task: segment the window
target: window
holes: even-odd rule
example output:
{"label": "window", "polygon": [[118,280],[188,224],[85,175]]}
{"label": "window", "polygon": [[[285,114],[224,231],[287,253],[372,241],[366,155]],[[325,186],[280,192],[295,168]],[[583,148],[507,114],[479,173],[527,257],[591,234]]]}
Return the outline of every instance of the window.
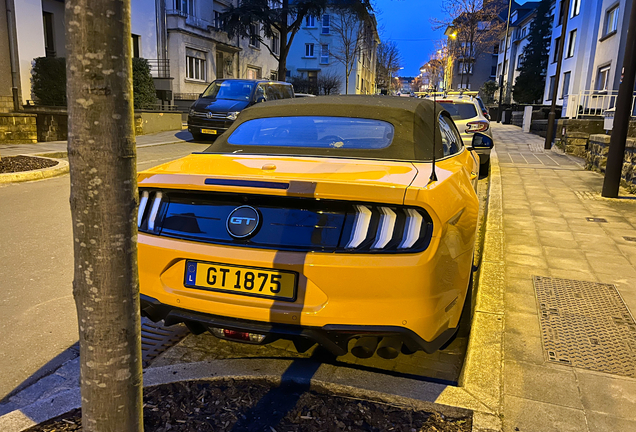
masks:
{"label": "window", "polygon": [[271,49],[274,54],[278,55],[280,51],[280,36],[278,32],[274,32],[272,37],[271,44]]}
{"label": "window", "polygon": [[259,118],[247,121],[238,126],[228,139],[228,143],[232,145],[253,146],[269,146],[287,148],[312,148],[328,150],[330,152],[371,149],[376,150],[389,147],[393,139],[394,129],[390,123],[379,120],[358,118],[317,116],[292,116],[284,117]]}
{"label": "window", "polygon": [[576,30],[572,30],[569,34],[568,46],[567,47],[566,58],[569,58],[574,56],[575,46],[576,42],[577,30],[575,29]]}
{"label": "window", "polygon": [[565,7],[564,0],[560,0],[559,5],[558,26],[559,25],[561,25],[563,21],[564,5]]}
{"label": "window", "polygon": [[322,44],[321,47],[321,52],[320,63],[323,64],[328,64],[329,62],[329,45],[327,44]]}
{"label": "window", "polygon": [[473,65],[471,61],[459,61],[458,64],[458,73],[461,74],[472,74],[473,72]]}
{"label": "window", "polygon": [[186,48],[186,78],[191,80],[202,81],[206,81],[206,56],[205,52],[200,51]]}
{"label": "window", "polygon": [[260,79],[261,77],[261,69],[256,67],[252,67],[248,66],[247,69],[246,78],[249,79]]}
{"label": "window", "polygon": [[490,29],[491,25],[491,23],[487,21],[482,21],[478,22],[477,30],[479,31],[485,31]]}
{"label": "window", "polygon": [[517,64],[516,69],[518,70],[522,67],[523,63],[523,59],[524,59],[523,55],[523,51],[517,58]]}
{"label": "window", "polygon": [[608,88],[610,72],[610,65],[606,65],[608,66],[603,66],[599,68],[597,76],[596,86],[596,90],[601,91],[607,90]]}
{"label": "window", "polygon": [[250,26],[250,30],[249,45],[255,48],[260,48],[259,32],[260,32],[259,26],[258,23],[252,23]]}
{"label": "window", "polygon": [[214,11],[214,25],[216,29],[220,30],[224,30],[225,28],[225,24],[223,20],[221,19],[221,15],[223,12],[218,11]]}
{"label": "window", "polygon": [[460,145],[460,141],[454,132],[452,127],[449,123],[447,119],[444,115],[440,114],[439,119],[440,134],[442,143],[443,151],[444,156],[449,156],[458,153],[461,147]]}
{"label": "window", "polygon": [[581,0],[572,0],[572,2],[570,10],[570,18],[572,18],[579,15],[580,11],[581,4]]}
{"label": "window", "polygon": [[356,77],[356,89],[359,89],[360,85],[360,77],[359,73]]}
{"label": "window", "polygon": [[553,63],[556,62],[557,63],[560,46],[561,37],[560,36],[556,38],[555,37],[554,44],[553,59]]}
{"label": "window", "polygon": [[330,15],[326,14],[322,16],[322,29],[321,33],[324,34],[329,34],[330,32]]}
{"label": "window", "polygon": [[314,57],[314,44],[312,43],[309,43],[305,44],[305,57]]}
{"label": "window", "polygon": [[249,101],[255,86],[254,82],[239,80],[230,80],[232,81],[212,82],[204,92],[202,96],[218,99],[222,99],[240,101]]}
{"label": "window", "polygon": [[554,87],[555,81],[555,76],[553,75],[554,76],[550,76],[549,82],[548,91],[547,95],[546,100],[552,100],[553,98]]}
{"label": "window", "polygon": [[472,103],[464,103],[460,102],[456,103],[452,102],[440,102],[440,104],[444,109],[448,111],[451,116],[453,120],[469,119],[478,116],[477,111],[475,105]]}
{"label": "window", "polygon": [[313,16],[306,16],[305,21],[306,28],[307,27],[316,27],[315,21],[315,17]]}
{"label": "window", "polygon": [[195,0],[174,0],[174,8],[179,11],[186,15],[195,16]]}
{"label": "window", "polygon": [[45,47],[45,53],[46,57],[55,57],[56,55],[54,39],[53,18],[53,14],[48,12],[43,12],[44,37]]}
{"label": "window", "polygon": [[493,54],[499,54],[499,46],[500,45],[496,44],[493,49]]}
{"label": "window", "polygon": [[604,36],[617,31],[618,20],[619,16],[619,6],[617,5],[606,12]]}
{"label": "window", "polygon": [[491,77],[492,77],[496,76],[497,72],[497,66],[493,66],[495,65],[491,66]]}
{"label": "window", "polygon": [[562,98],[566,97],[569,93],[570,80],[571,72],[565,72],[563,75],[563,84],[561,98]]}

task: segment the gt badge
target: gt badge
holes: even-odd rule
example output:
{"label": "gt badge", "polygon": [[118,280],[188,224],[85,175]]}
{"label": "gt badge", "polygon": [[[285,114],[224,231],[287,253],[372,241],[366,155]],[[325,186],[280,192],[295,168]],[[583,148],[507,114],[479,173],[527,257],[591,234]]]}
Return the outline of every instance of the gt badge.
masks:
{"label": "gt badge", "polygon": [[227,218],[226,225],[227,230],[230,235],[235,238],[244,238],[253,234],[259,226],[260,222],[260,216],[257,210],[250,206],[241,206],[234,209]]}

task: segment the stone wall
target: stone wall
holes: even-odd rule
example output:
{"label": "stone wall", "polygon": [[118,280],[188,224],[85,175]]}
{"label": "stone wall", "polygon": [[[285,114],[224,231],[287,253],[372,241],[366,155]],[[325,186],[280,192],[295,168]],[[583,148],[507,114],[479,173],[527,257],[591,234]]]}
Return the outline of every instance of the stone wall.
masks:
{"label": "stone wall", "polygon": [[0,96],[0,113],[8,113],[12,111],[13,111],[14,106],[13,105],[13,100],[12,96]]}
{"label": "stone wall", "polygon": [[[586,168],[604,173],[606,167],[610,141],[610,135],[600,134],[592,134],[589,138],[589,150],[586,155],[586,159],[587,163]],[[627,187],[633,191],[636,190],[636,138],[627,138],[626,142],[624,159],[622,173],[622,180],[623,186]]]}
{"label": "stone wall", "polygon": [[591,134],[604,134],[603,123],[603,119],[558,119],[556,126],[556,145],[563,149],[568,153],[585,158],[587,155],[588,143]]}
{"label": "stone wall", "polygon": [[37,130],[38,142],[45,142],[67,140],[68,118],[67,114],[63,113],[37,113]]}
{"label": "stone wall", "polygon": [[12,144],[33,143],[37,142],[37,134],[36,115],[32,114],[18,113],[0,113],[0,143],[5,144]]}

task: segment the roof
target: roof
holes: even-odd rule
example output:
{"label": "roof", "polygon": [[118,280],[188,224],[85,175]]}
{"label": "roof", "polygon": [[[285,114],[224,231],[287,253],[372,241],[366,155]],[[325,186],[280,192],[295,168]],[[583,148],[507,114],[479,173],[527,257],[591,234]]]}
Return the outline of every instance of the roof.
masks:
{"label": "roof", "polygon": [[218,82],[231,81],[249,82],[258,83],[275,83],[287,85],[292,85],[290,84],[291,83],[274,80],[262,79],[253,79],[233,78],[222,78],[214,80]]}
{"label": "roof", "polygon": [[442,146],[435,118],[444,109],[429,100],[386,96],[350,95],[352,96],[324,96],[312,98],[285,99],[258,104],[243,110],[228,132],[219,137],[205,152],[230,153],[238,151],[254,154],[290,154],[290,149],[281,147],[251,146],[243,148],[228,143],[227,139],[239,125],[254,119],[277,117],[304,116],[348,117],[381,120],[391,123],[394,128],[394,136],[391,145],[383,149],[376,150],[313,148],[293,148],[294,154],[313,156],[364,157],[382,159],[417,161],[431,160],[433,153],[433,125],[435,125],[436,143],[436,156],[442,158]]}

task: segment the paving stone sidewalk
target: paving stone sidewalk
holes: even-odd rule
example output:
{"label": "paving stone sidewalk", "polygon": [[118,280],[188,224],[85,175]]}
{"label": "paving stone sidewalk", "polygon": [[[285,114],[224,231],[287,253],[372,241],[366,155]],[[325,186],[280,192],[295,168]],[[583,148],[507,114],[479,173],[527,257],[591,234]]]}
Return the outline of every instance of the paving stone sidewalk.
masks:
{"label": "paving stone sidewalk", "polygon": [[[515,126],[494,124],[493,129],[501,173],[503,212],[503,256],[505,261],[503,387],[503,431],[537,432],[628,431],[636,430],[636,378],[559,364],[549,360],[545,349],[541,323],[541,312],[535,294],[533,276],[613,284],[632,313],[636,310],[636,241],[636,219],[636,197],[626,195],[621,199],[605,199],[600,196],[603,178],[599,173],[583,170],[583,161],[552,151],[543,151],[543,138],[525,133]],[[580,316],[589,340],[572,340],[568,342],[574,350],[592,340],[599,342],[596,328],[587,316]],[[547,335],[553,338],[565,337],[558,329]],[[588,218],[603,218],[606,222],[588,221]],[[635,344],[631,349],[632,355],[636,349]],[[557,314],[561,311],[543,311]]]}
{"label": "paving stone sidewalk", "polygon": [[[0,156],[33,155],[61,153],[67,152],[67,141],[54,141],[31,144],[0,144]],[[154,134],[142,135],[136,137],[136,141],[137,147],[143,147],[170,144],[193,140],[191,134],[186,130],[176,130],[172,131],[167,131]]]}

